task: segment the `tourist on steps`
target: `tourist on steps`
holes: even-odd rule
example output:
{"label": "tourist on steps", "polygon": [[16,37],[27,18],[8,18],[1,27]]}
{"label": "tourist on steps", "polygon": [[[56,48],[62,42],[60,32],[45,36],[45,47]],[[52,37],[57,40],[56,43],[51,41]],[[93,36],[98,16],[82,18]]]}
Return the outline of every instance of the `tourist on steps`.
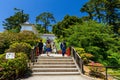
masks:
{"label": "tourist on steps", "polygon": [[43,43],[41,39],[39,43],[38,42],[39,51],[39,55],[42,54],[43,50]]}
{"label": "tourist on steps", "polygon": [[57,53],[57,49],[55,43],[56,42],[53,42],[52,47],[52,52],[56,54]]}
{"label": "tourist on steps", "polygon": [[51,45],[49,40],[47,40],[46,47],[46,51],[48,57],[50,52],[51,54]]}
{"label": "tourist on steps", "polygon": [[60,45],[60,47],[62,51],[62,55],[64,58],[64,56],[66,52],[66,44],[64,40]]}

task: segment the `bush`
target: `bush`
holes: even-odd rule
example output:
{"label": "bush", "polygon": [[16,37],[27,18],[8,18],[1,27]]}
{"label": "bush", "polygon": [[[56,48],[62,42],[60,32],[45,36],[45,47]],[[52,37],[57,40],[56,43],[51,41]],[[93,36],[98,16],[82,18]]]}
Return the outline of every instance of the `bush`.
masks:
{"label": "bush", "polygon": [[15,33],[7,31],[6,31],[2,33],[0,33],[0,54],[3,54],[4,53],[6,49],[8,49],[10,45],[16,42],[24,42],[30,44],[31,46],[35,46],[37,42],[38,37],[37,39],[37,37],[33,32],[29,31],[24,31],[19,33]]}
{"label": "bush", "polygon": [[92,72],[92,69],[89,73],[90,76],[93,76],[97,78],[101,78],[104,79],[105,78],[105,74],[104,76],[101,72],[97,72],[93,70]]}
{"label": "bush", "polygon": [[94,56],[92,54],[88,53],[82,53],[84,54],[80,54],[80,55],[83,60],[84,64],[88,64],[89,63],[89,59],[90,61]]}
{"label": "bush", "polygon": [[3,54],[5,50],[5,49],[9,48],[9,46],[10,42],[6,39],[4,35],[1,33],[0,36],[0,54]]}
{"label": "bush", "polygon": [[5,54],[0,55],[0,67],[4,69],[0,72],[0,80],[7,80],[5,79],[9,80],[13,80],[12,77],[13,76],[17,75],[15,76],[18,77],[25,75],[24,74],[26,73],[24,73],[27,69],[27,63],[28,59],[26,54],[22,53],[16,53],[15,55],[15,59],[5,59]]}
{"label": "bush", "polygon": [[[24,31],[26,30],[23,31],[18,34],[18,39],[20,43],[21,41],[27,43],[28,43],[32,46],[35,46],[37,42],[37,38],[38,39],[36,35],[31,31]],[[19,36],[20,36],[20,37],[19,38]]]}
{"label": "bush", "polygon": [[105,71],[105,70],[104,66],[102,64],[98,63],[97,63],[92,62],[87,65],[90,65],[90,70],[89,75],[99,78],[106,78],[104,77],[106,76],[101,73]]}
{"label": "bush", "polygon": [[94,56],[92,54],[88,53],[85,52],[84,48],[77,48],[79,47],[75,48],[76,51],[82,59],[84,63],[84,64],[88,64],[89,60],[91,60]]}
{"label": "bush", "polygon": [[85,54],[81,54],[82,59],[83,58],[86,57],[88,59],[92,59],[94,56],[92,54],[88,53],[83,53]]}
{"label": "bush", "polygon": [[[99,63],[91,62],[92,63],[87,64],[93,67],[91,68],[90,69],[90,70],[100,72],[104,72],[105,70],[104,65]],[[96,66],[97,66],[97,67],[96,68]]]}
{"label": "bush", "polygon": [[31,50],[32,46],[31,48],[30,44],[22,42],[21,43],[15,42],[17,43],[12,43],[14,44],[10,45],[10,48],[7,50],[5,51],[8,52],[16,52],[14,53],[22,52],[27,54],[29,58]]}
{"label": "bush", "polygon": [[85,53],[85,52],[84,48],[80,48],[76,47],[75,49],[78,54],[80,54]]}

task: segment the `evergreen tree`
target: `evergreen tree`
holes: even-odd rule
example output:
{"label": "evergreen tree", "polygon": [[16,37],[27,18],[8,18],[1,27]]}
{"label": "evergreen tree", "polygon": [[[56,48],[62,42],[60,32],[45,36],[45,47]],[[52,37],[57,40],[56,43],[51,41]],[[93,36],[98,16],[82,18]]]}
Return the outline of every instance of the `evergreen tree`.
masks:
{"label": "evergreen tree", "polygon": [[24,14],[22,9],[20,12],[18,8],[18,11],[16,12],[15,13],[12,17],[11,15],[10,17],[5,19],[5,21],[3,21],[3,26],[5,26],[4,29],[6,30],[10,30],[14,32],[19,32],[21,28],[21,25],[19,25],[25,22],[29,19],[29,15],[28,14]]}
{"label": "evergreen tree", "polygon": [[45,33],[50,31],[48,31],[48,26],[51,26],[51,23],[54,22],[55,22],[55,18],[54,18],[53,14],[52,14],[48,12],[44,12],[42,13],[36,17],[36,21],[37,23],[40,22],[40,23],[45,29]]}
{"label": "evergreen tree", "polygon": [[89,14],[89,19],[95,20],[99,22],[106,23],[110,25],[113,25],[114,27],[114,32],[117,32],[118,34],[118,29],[120,26],[119,27],[120,22],[119,24],[120,18],[120,0],[89,0],[89,2],[85,3],[81,9],[80,11],[83,12],[85,12]]}
{"label": "evergreen tree", "polygon": [[71,27],[73,25],[77,24],[78,23],[82,23],[82,20],[75,16],[72,16],[66,15],[62,21],[60,22],[59,22],[53,26],[53,30],[52,30],[54,34],[58,37],[65,37],[66,36],[65,29],[67,29]]}

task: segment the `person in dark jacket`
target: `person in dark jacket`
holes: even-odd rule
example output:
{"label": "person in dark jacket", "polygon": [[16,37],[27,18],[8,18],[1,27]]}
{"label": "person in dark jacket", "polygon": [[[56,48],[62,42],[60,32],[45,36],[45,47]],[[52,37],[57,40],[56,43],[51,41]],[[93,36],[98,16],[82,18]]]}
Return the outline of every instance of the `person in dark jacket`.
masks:
{"label": "person in dark jacket", "polygon": [[39,54],[42,54],[43,50],[43,43],[41,39],[40,42],[38,44],[39,50]]}
{"label": "person in dark jacket", "polygon": [[64,58],[64,56],[66,52],[66,44],[64,40],[60,45],[60,47],[62,51],[62,55]]}

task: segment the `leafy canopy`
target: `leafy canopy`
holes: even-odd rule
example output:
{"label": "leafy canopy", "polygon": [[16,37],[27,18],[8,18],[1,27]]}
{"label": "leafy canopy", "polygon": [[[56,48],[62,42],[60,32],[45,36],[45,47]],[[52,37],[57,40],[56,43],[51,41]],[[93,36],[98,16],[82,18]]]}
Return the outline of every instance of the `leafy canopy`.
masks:
{"label": "leafy canopy", "polygon": [[42,13],[36,17],[36,22],[38,23],[39,21],[41,25],[45,28],[45,32],[50,32],[48,30],[48,26],[51,26],[51,23],[54,22],[55,22],[55,18],[54,18],[53,14],[52,14],[48,12],[44,12]]}
{"label": "leafy canopy", "polygon": [[66,15],[62,21],[60,22],[59,22],[53,26],[53,30],[52,30],[55,35],[60,38],[61,37],[65,37],[66,36],[65,29],[71,28],[69,27],[72,25],[74,25],[78,23],[82,23],[82,20],[75,16],[72,16]]}
{"label": "leafy canopy", "polygon": [[114,28],[114,32],[118,33],[118,29],[120,28],[119,23],[120,25],[119,20],[120,22],[120,7],[119,3],[120,5],[120,0],[89,0],[88,2],[84,4],[82,8],[80,10],[81,12],[85,12],[88,13],[88,16],[84,17],[85,20],[87,20],[91,19],[97,21],[101,23],[102,21],[102,23],[106,23],[110,25],[113,25],[114,26],[113,30]]}
{"label": "leafy canopy", "polygon": [[21,25],[19,25],[25,22],[29,19],[29,15],[28,14],[24,14],[23,11],[24,10],[20,11],[17,11],[13,16],[9,16],[11,17],[5,19],[5,21],[3,21],[3,25],[5,30],[11,30],[13,32],[19,32],[21,28]]}
{"label": "leafy canopy", "polygon": [[120,57],[119,53],[120,45],[120,39],[113,33],[112,28],[112,27],[107,25],[101,24],[98,23],[93,21],[88,21],[90,22],[84,22],[81,24],[74,25],[69,28],[65,30],[66,34],[66,36],[64,38],[66,39],[70,46],[72,46],[84,48],[87,53],[90,53],[94,55],[95,57],[94,56],[94,61],[97,61],[102,63],[106,65],[120,65]]}

